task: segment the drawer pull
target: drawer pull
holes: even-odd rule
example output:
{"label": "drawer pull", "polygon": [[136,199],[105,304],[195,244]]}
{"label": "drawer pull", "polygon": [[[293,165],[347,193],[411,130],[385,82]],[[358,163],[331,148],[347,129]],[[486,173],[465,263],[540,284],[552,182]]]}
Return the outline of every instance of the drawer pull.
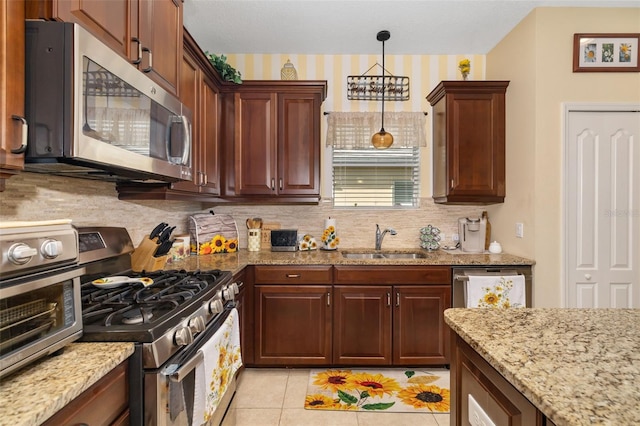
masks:
{"label": "drawer pull", "polygon": [[302,276],[299,274],[287,274],[286,277],[289,278],[299,278]]}

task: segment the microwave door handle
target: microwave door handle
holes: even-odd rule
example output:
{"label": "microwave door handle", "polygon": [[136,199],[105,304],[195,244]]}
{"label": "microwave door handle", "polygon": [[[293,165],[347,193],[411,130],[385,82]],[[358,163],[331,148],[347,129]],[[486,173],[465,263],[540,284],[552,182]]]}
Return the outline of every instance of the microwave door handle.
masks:
{"label": "microwave door handle", "polygon": [[182,162],[183,165],[188,165],[190,153],[191,141],[191,133],[189,127],[189,123],[187,117],[183,115],[182,118],[182,122],[184,129],[184,136],[185,134],[184,141],[185,143],[183,151]]}

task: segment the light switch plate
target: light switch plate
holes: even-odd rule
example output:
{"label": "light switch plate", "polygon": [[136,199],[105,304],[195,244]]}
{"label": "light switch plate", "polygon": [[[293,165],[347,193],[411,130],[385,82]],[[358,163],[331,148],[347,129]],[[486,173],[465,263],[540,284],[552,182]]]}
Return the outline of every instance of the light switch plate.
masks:
{"label": "light switch plate", "polygon": [[523,238],[524,231],[524,227],[523,223],[516,223],[515,226],[515,234],[517,238]]}

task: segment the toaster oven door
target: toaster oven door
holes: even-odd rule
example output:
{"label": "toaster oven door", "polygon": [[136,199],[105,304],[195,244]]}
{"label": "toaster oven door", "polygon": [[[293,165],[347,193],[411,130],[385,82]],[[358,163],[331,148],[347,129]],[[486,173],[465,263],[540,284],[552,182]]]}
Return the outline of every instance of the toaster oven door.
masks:
{"label": "toaster oven door", "polygon": [[14,279],[0,283],[0,378],[40,358],[58,350],[68,343],[79,338],[82,332],[82,322],[80,292],[80,277],[84,272],[84,268],[72,267],[52,272]]}

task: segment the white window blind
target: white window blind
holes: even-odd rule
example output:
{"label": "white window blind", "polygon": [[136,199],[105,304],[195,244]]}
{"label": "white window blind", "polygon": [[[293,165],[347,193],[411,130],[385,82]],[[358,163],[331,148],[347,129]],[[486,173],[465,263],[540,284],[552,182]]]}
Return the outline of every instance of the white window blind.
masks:
{"label": "white window blind", "polygon": [[365,149],[332,149],[333,169],[333,202],[335,207],[417,207],[419,192],[419,148],[392,148],[381,151],[372,147]]}

